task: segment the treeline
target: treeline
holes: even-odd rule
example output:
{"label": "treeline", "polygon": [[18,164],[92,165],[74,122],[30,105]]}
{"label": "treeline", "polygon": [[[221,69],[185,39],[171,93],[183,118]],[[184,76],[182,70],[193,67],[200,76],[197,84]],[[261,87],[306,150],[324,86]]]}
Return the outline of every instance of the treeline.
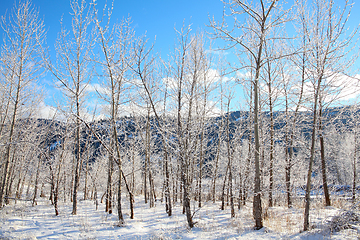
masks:
{"label": "treeline", "polygon": [[[331,205],[331,185],[352,185],[352,200],[356,201],[358,133],[358,104],[345,107],[332,108],[335,104],[356,94],[358,80],[350,71],[357,57],[357,28],[350,32],[347,26],[352,6],[347,0],[339,7],[333,1],[315,0],[309,2],[302,0],[284,5],[276,0],[254,3],[240,0],[225,2],[226,15],[219,22],[210,18],[208,34],[192,32],[189,25],[177,30],[176,44],[168,59],[162,59],[154,50],[154,46],[146,36],[137,36],[128,19],[112,24],[112,7],[98,8],[95,1],[88,3],[84,0],[71,0],[72,22],[70,30],[62,27],[55,44],[56,54],[51,55],[45,41],[44,24],[29,0],[17,2],[11,14],[2,18],[2,25],[5,33],[1,47],[0,122],[1,160],[0,207],[20,199],[30,199],[34,205],[39,196],[49,197],[57,216],[59,200],[72,201],[73,207],[72,214],[78,214],[77,202],[80,198],[104,201],[109,215],[116,209],[120,226],[125,222],[122,203],[129,200],[130,218],[134,218],[134,196],[142,194],[151,208],[160,200],[166,207],[167,214],[171,217],[174,204],[181,202],[190,229],[195,225],[191,204],[201,207],[205,201],[221,201],[221,210],[230,205],[232,218],[236,213],[235,208],[252,203],[256,230],[263,227],[263,209],[277,204],[293,207],[302,191],[305,197],[304,231],[309,229],[310,193],[313,185],[321,186],[326,206]],[[51,76],[63,96],[49,120],[35,118],[41,100],[38,85],[44,74]],[[245,97],[238,107],[245,110],[231,113],[236,101],[235,92],[241,87]],[[103,120],[95,120],[99,115],[91,105],[94,91],[102,103],[100,107]],[[209,50],[208,36],[222,43],[215,53]],[[234,54],[227,59],[228,51]]]}

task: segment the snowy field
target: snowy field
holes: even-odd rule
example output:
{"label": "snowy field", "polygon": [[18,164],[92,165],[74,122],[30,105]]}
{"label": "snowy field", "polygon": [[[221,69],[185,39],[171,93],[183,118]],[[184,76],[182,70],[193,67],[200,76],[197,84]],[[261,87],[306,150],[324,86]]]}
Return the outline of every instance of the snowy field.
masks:
{"label": "snowy field", "polygon": [[196,225],[192,230],[187,227],[185,216],[181,214],[182,209],[179,204],[174,206],[173,217],[168,217],[161,202],[157,202],[155,208],[149,208],[144,202],[143,198],[137,197],[135,204],[135,219],[129,219],[128,209],[124,203],[124,211],[126,224],[121,227],[117,226],[117,214],[110,215],[104,212],[104,204],[100,204],[98,211],[93,201],[79,201],[78,206],[78,216],[71,215],[72,206],[70,202],[66,203],[60,203],[60,216],[55,216],[53,207],[48,200],[40,199],[37,206],[32,207],[30,202],[19,201],[6,206],[0,211],[0,239],[360,239],[360,226],[355,225],[352,229],[347,229],[332,233],[329,229],[331,218],[340,213],[339,202],[337,207],[321,208],[313,204],[310,220],[313,229],[309,232],[301,232],[303,221],[303,209],[295,207],[291,209],[276,207],[264,210],[264,228],[258,232],[251,229],[253,225],[251,203],[239,210],[236,209],[236,217],[231,220],[229,207],[224,211],[219,210],[220,203],[213,204],[212,202],[205,203],[201,209],[197,209],[194,218]]}

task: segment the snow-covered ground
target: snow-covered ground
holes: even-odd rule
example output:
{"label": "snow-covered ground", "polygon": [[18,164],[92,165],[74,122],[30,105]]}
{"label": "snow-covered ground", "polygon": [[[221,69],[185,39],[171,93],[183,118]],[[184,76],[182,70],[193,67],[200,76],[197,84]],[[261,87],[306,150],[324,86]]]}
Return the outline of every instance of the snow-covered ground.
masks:
{"label": "snow-covered ground", "polygon": [[224,211],[219,210],[220,203],[213,204],[212,202],[205,203],[201,209],[197,209],[194,218],[196,225],[193,229],[188,229],[185,217],[179,204],[174,206],[172,218],[167,216],[164,206],[161,202],[157,202],[155,208],[150,208],[144,203],[143,198],[137,197],[135,204],[135,219],[129,219],[128,210],[125,203],[124,210],[126,224],[121,227],[117,226],[117,214],[108,214],[104,212],[104,204],[100,204],[98,211],[93,201],[80,201],[78,205],[78,216],[71,215],[72,203],[60,203],[60,216],[55,216],[54,211],[48,200],[40,199],[37,206],[32,207],[30,202],[20,202],[5,206],[0,212],[0,239],[360,239],[360,228],[349,229],[334,233],[329,232],[329,220],[341,211],[337,207],[324,208],[316,207],[311,210],[311,224],[313,228],[310,232],[300,232],[303,224],[303,208],[294,208],[290,209],[278,207],[267,209],[264,214],[264,228],[259,231],[252,230],[253,223],[252,218],[252,210],[249,204],[240,210],[236,210],[236,217],[231,220],[229,207]]}

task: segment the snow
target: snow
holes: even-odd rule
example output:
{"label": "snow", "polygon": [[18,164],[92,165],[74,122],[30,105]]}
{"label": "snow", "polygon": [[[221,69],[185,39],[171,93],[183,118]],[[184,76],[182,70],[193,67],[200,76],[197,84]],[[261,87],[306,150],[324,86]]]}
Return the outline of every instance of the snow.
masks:
{"label": "snow", "polygon": [[[323,208],[315,206],[311,211],[310,221],[313,228],[310,232],[301,232],[303,221],[303,207],[295,208],[272,207],[264,210],[264,228],[258,231],[252,229],[253,224],[251,202],[236,212],[236,217],[231,220],[229,207],[223,211],[219,210],[220,203],[206,202],[201,209],[193,208],[196,212],[193,220],[197,222],[193,230],[187,227],[185,215],[182,214],[182,208],[179,203],[173,206],[173,216],[167,217],[164,205],[160,201],[156,201],[156,207],[150,208],[144,202],[143,197],[137,197],[135,204],[135,219],[129,219],[129,209],[124,195],[123,212],[126,222],[124,226],[118,227],[116,210],[110,215],[104,212],[104,204],[100,204],[98,211],[93,201],[78,201],[78,215],[71,215],[72,206],[70,202],[65,203],[61,202],[59,207],[60,215],[55,217],[54,210],[49,201],[43,198],[38,200],[38,206],[32,207],[30,202],[19,201],[6,206],[0,211],[0,239],[136,239],[270,239],[297,239],[301,240],[308,239],[360,239],[360,228],[347,229],[332,233],[329,227],[330,219],[341,212],[340,208],[332,207]],[[193,203],[192,207],[197,205]]]}

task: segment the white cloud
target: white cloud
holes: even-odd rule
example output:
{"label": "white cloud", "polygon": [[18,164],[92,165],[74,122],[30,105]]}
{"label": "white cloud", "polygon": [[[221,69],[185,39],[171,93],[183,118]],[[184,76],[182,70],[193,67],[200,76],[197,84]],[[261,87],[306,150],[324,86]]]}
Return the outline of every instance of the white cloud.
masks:
{"label": "white cloud", "polygon": [[109,89],[97,83],[93,83],[95,84],[88,84],[85,89],[86,92],[97,92],[101,94],[107,94],[109,93]]}
{"label": "white cloud", "polygon": [[[330,72],[326,74],[327,77],[323,81],[321,87],[321,91],[322,101],[325,103],[332,103],[342,101],[347,101],[355,98],[359,95],[360,91],[360,75],[356,75],[352,77],[339,73],[330,73]],[[317,83],[311,82],[306,82],[304,88],[304,95],[308,96],[308,98],[313,98],[314,94],[315,85],[313,85]]]}
{"label": "white cloud", "polygon": [[53,107],[45,104],[45,103],[41,101],[38,105],[36,111],[35,115],[40,118],[46,119],[50,119],[54,118],[54,117],[57,113],[57,112],[56,108]]}
{"label": "white cloud", "polygon": [[246,73],[242,72],[239,71],[237,72],[236,73],[237,80],[238,79],[241,81],[251,81],[252,79],[252,73],[250,71],[244,72]]}
{"label": "white cloud", "polygon": [[327,100],[332,100],[331,97],[336,99],[337,100],[344,100],[344,101],[352,99],[359,95],[360,91],[360,75],[355,75],[354,77],[348,76],[341,74],[335,74],[337,75],[333,75],[326,80],[326,85],[330,86],[329,87],[329,91],[330,95]]}
{"label": "white cloud", "polygon": [[[211,68],[206,70],[206,72],[203,72],[198,74],[199,78],[197,80],[197,84],[202,85],[200,86],[205,86],[205,84],[208,86],[217,82],[221,80],[221,79],[225,82],[229,81],[234,79],[227,77],[222,77],[218,70]],[[175,78],[171,77],[167,77],[162,79],[163,83],[166,85],[167,89],[173,90],[177,89],[178,82],[177,82]],[[189,75],[185,78],[191,81],[192,77],[193,76]]]}
{"label": "white cloud", "polygon": [[207,83],[213,83],[219,81],[221,78],[221,76],[219,72],[217,71],[219,70],[213,69],[209,69],[206,73],[205,78],[206,78],[204,82]]}
{"label": "white cloud", "polygon": [[221,49],[210,49],[205,51],[206,54],[210,54],[224,56],[229,54],[229,52]]}

